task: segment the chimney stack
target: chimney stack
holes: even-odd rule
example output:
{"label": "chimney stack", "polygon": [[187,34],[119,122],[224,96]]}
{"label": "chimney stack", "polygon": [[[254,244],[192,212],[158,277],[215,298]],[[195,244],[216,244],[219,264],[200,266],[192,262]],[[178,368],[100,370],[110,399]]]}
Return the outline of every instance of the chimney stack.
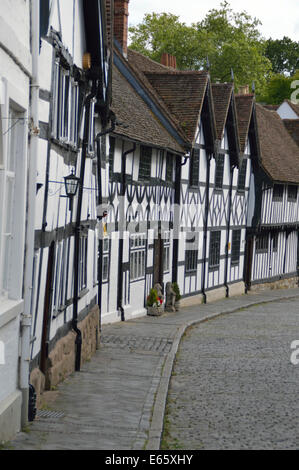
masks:
{"label": "chimney stack", "polygon": [[114,35],[117,40],[120,44],[122,48],[124,56],[127,57],[128,33],[128,8],[129,0],[114,0]]}
{"label": "chimney stack", "polygon": [[176,57],[167,53],[163,53],[161,57],[161,64],[176,69]]}
{"label": "chimney stack", "polygon": [[249,93],[249,85],[240,85],[238,89],[238,93],[242,95],[248,95]]}

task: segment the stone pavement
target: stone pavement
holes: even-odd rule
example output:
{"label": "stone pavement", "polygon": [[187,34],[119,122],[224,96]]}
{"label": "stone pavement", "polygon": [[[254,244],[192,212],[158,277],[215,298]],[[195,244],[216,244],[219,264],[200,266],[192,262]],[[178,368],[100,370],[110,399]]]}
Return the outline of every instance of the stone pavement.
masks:
{"label": "stone pavement", "polygon": [[[55,392],[55,400],[50,405],[39,411],[37,418],[25,431],[20,433],[5,447],[10,449],[77,450],[97,449],[104,450],[158,450],[160,445],[167,394],[174,361],[182,335],[188,327],[217,316],[247,308],[253,305],[267,303],[280,299],[299,298],[299,289],[266,291],[235,297],[204,305],[182,308],[178,313],[166,313],[159,317],[144,317],[133,320],[102,326],[101,346],[91,361],[82,365],[81,371],[73,374],[60,385]],[[230,318],[226,318],[229,329]]]}

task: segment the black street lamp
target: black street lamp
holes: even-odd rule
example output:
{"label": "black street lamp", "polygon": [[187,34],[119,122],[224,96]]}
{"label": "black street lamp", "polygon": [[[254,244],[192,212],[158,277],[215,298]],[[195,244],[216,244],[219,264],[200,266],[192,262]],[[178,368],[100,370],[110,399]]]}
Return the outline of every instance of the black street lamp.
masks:
{"label": "black street lamp", "polygon": [[73,199],[77,192],[79,184],[80,178],[74,175],[73,170],[72,173],[64,178],[65,182],[65,188],[67,197],[70,199],[70,204],[69,208],[70,210],[72,209],[72,205]]}

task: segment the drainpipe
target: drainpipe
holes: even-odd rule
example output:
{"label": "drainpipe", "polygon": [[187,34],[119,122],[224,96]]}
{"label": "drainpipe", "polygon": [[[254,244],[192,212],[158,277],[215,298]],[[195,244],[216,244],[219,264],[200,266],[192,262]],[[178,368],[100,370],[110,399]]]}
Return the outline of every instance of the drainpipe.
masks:
{"label": "drainpipe", "polygon": [[204,303],[206,303],[207,302],[205,290],[206,265],[207,240],[208,215],[209,211],[209,201],[210,179],[210,162],[212,157],[213,156],[209,155],[207,161],[207,167],[206,188],[205,210],[204,231],[203,252],[203,264],[202,285],[202,291]]}
{"label": "drainpipe", "polygon": [[126,159],[127,155],[134,152],[136,148],[136,144],[135,142],[132,148],[122,153],[121,170],[122,179],[121,180],[121,187],[120,194],[121,200],[120,199],[119,223],[119,236],[120,234],[119,242],[119,252],[118,275],[118,283],[117,304],[117,308],[121,313],[121,321],[125,321],[124,309],[122,304],[123,292],[123,274],[122,270],[123,258],[123,235],[125,227],[125,202],[126,180]]}
{"label": "drainpipe", "polygon": [[229,194],[228,209],[227,230],[227,235],[225,251],[225,278],[224,283],[226,290],[226,297],[229,297],[229,289],[227,281],[228,277],[228,251],[229,253],[228,246],[229,242],[230,224],[231,211],[232,195],[232,191],[233,171],[234,167],[230,167],[230,183]]}
{"label": "drainpipe", "polygon": [[27,196],[27,219],[24,274],[24,312],[21,319],[21,346],[20,369],[20,388],[22,392],[22,400],[21,423],[23,428],[28,422],[29,382],[30,348],[31,322],[32,317],[31,310],[33,275],[34,244],[35,230],[35,214],[36,192],[37,158],[38,151],[39,131],[39,69],[38,65],[39,55],[39,12],[40,4],[39,0],[32,0],[31,30],[32,52],[32,71],[31,94],[31,109],[30,113],[31,129],[28,167]]}
{"label": "drainpipe", "polygon": [[[101,170],[101,156],[100,139],[101,137],[114,131],[116,126],[116,116],[113,114],[111,121],[111,127],[101,132],[96,135],[97,149],[97,168],[98,190],[98,204],[102,206],[102,193]],[[98,262],[98,298],[99,316],[100,314],[99,321],[99,331],[101,332],[102,327],[101,323],[102,323],[101,309],[102,289],[102,272],[101,253],[99,253]],[[102,220],[102,215],[98,219]]]}
{"label": "drainpipe", "polygon": [[80,174],[78,200],[75,228],[74,258],[74,291],[73,312],[72,327],[76,334],[76,338],[75,342],[76,346],[75,359],[75,371],[80,371],[81,361],[82,334],[78,327],[78,303],[79,287],[78,283],[79,279],[79,253],[80,243],[81,215],[83,195],[83,190],[86,158],[88,146],[90,121],[90,105],[92,100],[96,95],[96,82],[94,79],[92,86],[92,90],[85,100],[85,112],[84,135],[82,145],[81,165]]}

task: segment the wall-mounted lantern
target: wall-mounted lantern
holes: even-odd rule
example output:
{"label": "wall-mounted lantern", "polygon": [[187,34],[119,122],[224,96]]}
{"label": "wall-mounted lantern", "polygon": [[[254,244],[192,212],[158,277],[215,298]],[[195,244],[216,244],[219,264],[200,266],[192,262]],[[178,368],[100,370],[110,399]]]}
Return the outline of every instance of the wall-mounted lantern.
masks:
{"label": "wall-mounted lantern", "polygon": [[79,184],[80,178],[74,175],[73,171],[71,174],[65,177],[64,176],[65,184],[65,188],[67,197],[70,199],[70,204],[69,209],[72,210],[72,207],[73,199],[77,192]]}

